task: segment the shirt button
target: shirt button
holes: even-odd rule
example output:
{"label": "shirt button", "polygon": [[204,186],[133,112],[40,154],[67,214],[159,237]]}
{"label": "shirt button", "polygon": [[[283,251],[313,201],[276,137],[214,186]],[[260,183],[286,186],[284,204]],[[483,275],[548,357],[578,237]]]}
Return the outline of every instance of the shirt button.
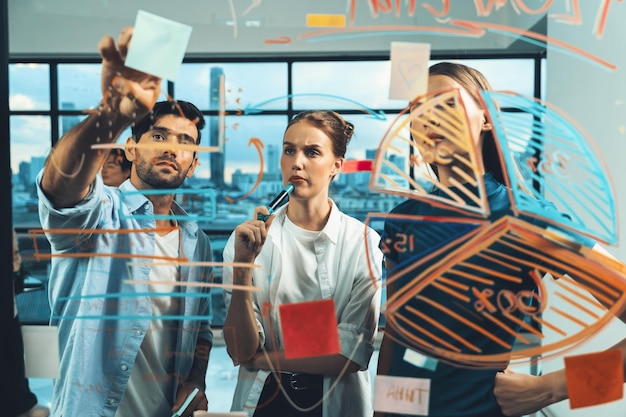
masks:
{"label": "shirt button", "polygon": [[115,400],[113,399],[108,399],[108,404],[112,405],[113,404],[115,403]]}
{"label": "shirt button", "polygon": [[129,367],[125,364],[123,364],[119,367],[124,371],[126,371],[128,368]]}
{"label": "shirt button", "polygon": [[137,336],[141,336],[142,332],[141,330],[135,330],[135,335]]}

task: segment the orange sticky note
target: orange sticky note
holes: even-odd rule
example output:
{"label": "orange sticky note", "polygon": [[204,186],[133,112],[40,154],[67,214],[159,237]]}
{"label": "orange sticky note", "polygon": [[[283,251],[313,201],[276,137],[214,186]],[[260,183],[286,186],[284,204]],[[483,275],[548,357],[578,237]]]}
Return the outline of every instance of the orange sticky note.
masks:
{"label": "orange sticky note", "polygon": [[361,172],[371,172],[372,170],[373,162],[370,160],[345,160],[342,167],[342,173]]}
{"label": "orange sticky note", "polygon": [[332,299],[305,302],[279,305],[279,311],[285,354],[287,359],[327,355],[340,353],[340,349],[336,315],[334,303]]}
{"label": "orange sticky note", "polygon": [[601,404],[621,399],[623,395],[624,375],[622,353],[617,349],[612,349],[603,352],[564,357],[567,387],[571,409]]}

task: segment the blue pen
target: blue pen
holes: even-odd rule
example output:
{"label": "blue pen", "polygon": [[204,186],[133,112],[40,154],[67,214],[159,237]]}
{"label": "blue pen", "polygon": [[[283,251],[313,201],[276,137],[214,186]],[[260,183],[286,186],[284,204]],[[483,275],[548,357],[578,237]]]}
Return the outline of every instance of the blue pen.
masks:
{"label": "blue pen", "polygon": [[271,201],[269,205],[265,206],[268,208],[269,213],[268,215],[264,215],[260,213],[257,216],[257,220],[261,220],[266,221],[267,219],[288,195],[292,192],[294,188],[292,183],[286,185],[284,189]]}
{"label": "blue pen", "polygon": [[182,416],[182,414],[186,409],[199,391],[199,388],[196,387],[187,397],[183,404],[181,406],[172,416],[173,417],[178,417]]}

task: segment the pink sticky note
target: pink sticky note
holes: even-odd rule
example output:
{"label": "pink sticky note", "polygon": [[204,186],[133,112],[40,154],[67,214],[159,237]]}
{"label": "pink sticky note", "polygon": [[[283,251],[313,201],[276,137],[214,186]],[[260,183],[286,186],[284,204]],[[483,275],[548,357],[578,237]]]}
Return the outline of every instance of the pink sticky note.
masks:
{"label": "pink sticky note", "polygon": [[342,173],[361,172],[371,172],[373,163],[371,160],[345,160],[342,167]]}
{"label": "pink sticky note", "polygon": [[571,409],[607,403],[623,398],[623,387],[624,383],[623,360],[621,351],[616,348],[602,352],[564,357],[567,387]]}
{"label": "pink sticky note", "polygon": [[328,355],[340,353],[340,349],[336,315],[334,303],[332,299],[305,302],[279,305],[279,312],[283,338],[283,342],[286,358],[296,358]]}

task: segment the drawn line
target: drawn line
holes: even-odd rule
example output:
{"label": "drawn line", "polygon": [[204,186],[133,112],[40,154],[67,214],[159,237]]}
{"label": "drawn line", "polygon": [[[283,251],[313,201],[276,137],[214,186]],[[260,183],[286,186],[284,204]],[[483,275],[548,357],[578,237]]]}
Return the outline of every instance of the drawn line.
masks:
{"label": "drawn line", "polygon": [[481,251],[481,252],[477,253],[476,255],[491,262],[502,266],[515,272],[521,272],[521,268],[520,266],[505,262],[488,255]]}
{"label": "drawn line", "polygon": [[512,346],[499,338],[491,334],[481,327],[475,324],[456,313],[444,306],[434,301],[422,296],[418,295],[416,298],[425,302],[445,313],[449,315],[474,330],[482,334],[503,347],[510,350]]}
{"label": "drawn line", "polygon": [[523,342],[530,345],[530,341],[516,331],[512,329],[507,325],[490,314],[484,311],[482,313],[483,316],[501,328],[505,331]]}
{"label": "drawn line", "polygon": [[[531,333],[532,333],[542,339],[545,337],[542,332],[541,332],[534,327],[530,325],[530,324],[523,320],[521,320],[517,317],[516,317],[506,312],[502,315],[511,321],[515,322],[515,323],[524,328]],[[534,317],[534,314],[533,316],[530,317]]]}
{"label": "drawn line", "polygon": [[431,285],[436,288],[461,301],[468,303],[470,302],[470,298],[451,289],[446,286],[436,282],[432,282]]}
{"label": "drawn line", "polygon": [[[573,294],[600,309],[605,309],[605,307],[597,300],[590,296],[581,292],[577,291],[566,284],[568,280],[562,279],[556,279],[552,282],[564,290],[569,292]],[[578,284],[574,282],[575,285]]]}
{"label": "drawn line", "polygon": [[459,262],[457,267],[464,267],[488,274],[490,276],[496,277],[502,279],[502,280],[519,284],[523,282],[522,278],[499,272],[486,267],[471,263],[467,262]]}
{"label": "drawn line", "polygon": [[156,149],[167,150],[171,149],[184,151],[199,152],[203,151],[212,152],[220,152],[220,148],[217,147],[194,145],[174,144],[162,143],[153,143],[149,144],[145,143],[112,143],[110,144],[94,144],[90,147],[93,149],[102,149],[125,148],[152,149]]}
{"label": "drawn line", "polygon": [[[481,349],[479,348],[448,328],[444,326],[434,319],[427,316],[411,306],[407,306],[406,309],[420,318],[428,322],[450,336],[458,341],[463,344],[470,349],[476,352],[480,353]],[[452,345],[449,345],[458,352],[462,352],[460,349]],[[408,319],[404,319],[409,323]]]}
{"label": "drawn line", "polygon": [[[64,297],[59,297],[58,301],[84,301],[92,299],[121,299],[128,298],[151,297],[171,296],[177,298],[207,298],[212,295],[209,293],[192,293],[170,292],[155,292],[150,292],[120,293],[108,293],[96,294],[80,295]],[[143,283],[147,283],[149,281],[142,281]]]}
{"label": "drawn line", "polygon": [[451,286],[467,291],[469,290],[469,286],[449,279],[442,276],[436,277],[436,281],[438,281],[446,284],[447,285]]}
{"label": "drawn line", "polygon": [[550,306],[551,311],[552,310],[563,317],[564,317],[577,324],[584,328],[588,327],[587,326],[587,323],[583,322],[583,321],[578,319],[572,315],[567,313],[564,311],[560,309],[553,306]]}
{"label": "drawn line", "polygon": [[179,282],[163,281],[141,280],[124,280],[123,283],[131,285],[138,285],[142,284],[144,285],[148,283],[155,285],[168,285],[186,287],[219,288],[225,288],[238,290],[253,291],[259,291],[260,287],[253,286],[239,285],[234,285],[214,283],[202,282]]}
{"label": "drawn line", "polygon": [[533,320],[540,324],[542,326],[548,327],[549,328],[563,336],[567,336],[567,333],[554,325],[536,316],[532,316]]}
{"label": "drawn line", "polygon": [[600,316],[596,314],[589,309],[585,307],[581,304],[575,301],[569,297],[562,293],[557,291],[555,294],[558,297],[564,300],[570,304],[576,307],[580,310],[586,313],[591,316],[596,320],[600,318]]}
{"label": "drawn line", "polygon": [[171,320],[206,321],[210,318],[207,316],[185,315],[184,314],[178,315],[59,315],[53,314],[50,319],[57,320],[74,320],[78,319],[91,320],[140,320],[151,319],[168,321]]}
{"label": "drawn line", "polygon": [[477,282],[482,283],[489,286],[494,286],[495,282],[492,280],[487,279],[476,276],[462,271],[453,270],[449,270],[442,274],[442,276],[449,275],[453,275],[459,276],[466,279]]}

